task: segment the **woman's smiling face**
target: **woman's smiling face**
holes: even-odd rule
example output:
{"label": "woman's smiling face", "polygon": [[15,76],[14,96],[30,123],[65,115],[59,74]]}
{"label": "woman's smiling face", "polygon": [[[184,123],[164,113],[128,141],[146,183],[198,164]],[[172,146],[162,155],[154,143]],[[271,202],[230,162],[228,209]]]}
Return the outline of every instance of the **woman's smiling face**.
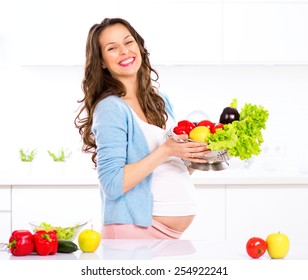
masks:
{"label": "woman's smiling face", "polygon": [[130,77],[137,77],[137,73],[141,66],[142,60],[139,46],[129,31],[124,25],[120,24],[116,24],[109,26],[100,33],[99,37],[99,41],[101,49],[102,57],[102,66],[108,69],[111,75],[115,78],[119,80],[124,79]]}

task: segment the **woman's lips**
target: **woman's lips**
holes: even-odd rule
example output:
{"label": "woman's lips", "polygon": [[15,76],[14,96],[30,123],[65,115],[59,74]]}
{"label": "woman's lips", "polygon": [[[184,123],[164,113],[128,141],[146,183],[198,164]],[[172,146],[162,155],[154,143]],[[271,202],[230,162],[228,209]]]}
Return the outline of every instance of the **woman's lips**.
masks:
{"label": "woman's lips", "polygon": [[125,67],[132,65],[134,63],[135,59],[134,57],[130,57],[128,58],[127,58],[119,62],[119,65]]}

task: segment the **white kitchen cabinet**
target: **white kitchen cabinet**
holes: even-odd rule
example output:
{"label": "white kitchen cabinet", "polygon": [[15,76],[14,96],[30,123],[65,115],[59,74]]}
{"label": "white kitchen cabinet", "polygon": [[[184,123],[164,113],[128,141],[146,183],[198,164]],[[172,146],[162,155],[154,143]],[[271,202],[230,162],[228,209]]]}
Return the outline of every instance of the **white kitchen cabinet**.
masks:
{"label": "white kitchen cabinet", "polygon": [[0,243],[8,243],[9,239],[11,235],[12,230],[11,229],[11,213],[7,212],[0,211],[0,223],[1,227],[0,234]]}
{"label": "white kitchen cabinet", "polygon": [[198,240],[224,240],[225,238],[225,196],[225,186],[205,185],[200,187],[196,187],[196,195],[198,206],[198,212],[195,218],[190,226],[182,236],[183,239]]}
{"label": "white kitchen cabinet", "polygon": [[223,7],[223,60],[224,64],[287,64],[308,64],[308,2],[301,1],[291,2],[266,2],[262,1],[251,2],[237,2],[227,1]]}
{"label": "white kitchen cabinet", "polygon": [[[182,235],[182,239],[199,240],[237,240],[242,241],[254,236],[266,238],[268,234],[280,231],[286,233],[291,240],[307,240],[308,232],[308,188],[307,177],[280,177],[273,180],[274,177],[261,177],[259,181],[257,177],[246,177],[242,171],[242,177],[225,177],[222,173],[214,180],[212,173],[207,173],[197,178],[193,177],[193,181],[196,187],[196,195],[198,206],[198,212],[194,220],[186,232]],[[86,226],[101,230],[101,200],[98,186],[93,182],[75,184],[65,181],[57,183],[55,179],[54,182],[37,184],[19,184],[8,186],[2,185],[0,189],[0,222],[1,228],[0,241],[7,239],[13,229],[31,229],[29,221],[60,222],[69,221],[73,223],[89,219],[93,220]],[[12,200],[12,205],[7,203]]]}
{"label": "white kitchen cabinet", "polygon": [[18,57],[17,63],[21,65],[84,65],[86,38],[89,30],[92,25],[101,21],[106,17],[122,17],[130,22],[145,40],[149,51],[152,64],[220,64],[222,49],[222,12],[222,1],[200,1],[166,0],[162,1],[148,0],[136,0],[128,1],[124,0],[112,1],[97,0],[83,1],[50,1],[30,0],[21,2],[18,8],[19,12],[17,25],[18,33],[15,44],[17,49],[16,53]]}
{"label": "white kitchen cabinet", "polygon": [[292,240],[307,240],[308,232],[308,185],[244,185],[240,186],[227,186],[226,193],[226,240],[233,240],[238,239],[247,241],[250,237],[255,236],[266,238],[269,233],[282,232],[288,235],[292,244]]}
{"label": "white kitchen cabinet", "polygon": [[268,4],[276,3],[280,3],[278,4],[285,3],[289,4],[292,3],[307,3],[308,1],[306,0],[223,0],[224,3],[244,3],[249,4],[254,3],[252,4],[260,3],[264,4],[265,3],[270,3]]}
{"label": "white kitchen cabinet", "polygon": [[268,64],[298,64],[308,64],[308,1],[301,0],[297,1],[277,0],[270,1],[254,0],[247,1],[179,0],[125,0],[107,1],[103,0],[77,1],[50,1],[31,0],[18,2],[16,22],[13,33],[19,34],[13,40],[16,63],[20,65],[83,65],[85,58],[85,47],[87,35],[90,28],[94,23],[98,23],[106,17],[123,17],[131,23],[145,40],[153,65],[177,65]]}
{"label": "white kitchen cabinet", "polygon": [[9,186],[4,186],[6,185],[2,186],[1,185],[0,192],[0,211],[10,211],[11,209],[11,187]]}
{"label": "white kitchen cabinet", "polygon": [[120,0],[120,16],[127,19],[136,29],[144,39],[150,55],[151,63],[163,65],[212,64],[221,64],[222,42],[222,5],[221,1],[197,1],[181,0],[177,1],[173,0],[146,0],[131,0],[133,1]]}
{"label": "white kitchen cabinet", "polygon": [[0,189],[0,229],[1,227],[0,234],[0,242],[7,243],[11,233],[11,187],[9,186],[1,186]]}
{"label": "white kitchen cabinet", "polygon": [[[12,228],[17,229],[31,229],[29,222],[34,221],[43,222],[58,221],[61,223],[67,221],[75,222],[92,219],[88,227],[92,224],[95,229],[100,230],[101,226],[101,204],[99,188],[93,185],[89,186],[84,185],[79,187],[75,186],[61,185],[43,185],[41,186],[13,186],[12,191]],[[196,187],[196,195],[198,206],[198,213],[192,224],[184,234],[182,238],[187,239],[202,240],[206,239],[225,240],[225,186],[203,186],[201,187]]]}
{"label": "white kitchen cabinet", "polygon": [[81,187],[76,186],[62,185],[43,186],[13,186],[12,191],[12,229],[31,229],[29,222],[32,221],[63,224],[69,222],[71,226],[75,223],[91,219],[91,222],[85,227],[90,228],[93,224],[93,229],[100,231],[101,225],[100,216],[101,218],[100,197],[99,188],[93,185],[89,186],[85,185]]}
{"label": "white kitchen cabinet", "polygon": [[118,9],[118,0],[111,1],[91,0],[87,1],[77,0],[68,0],[64,1],[58,0],[49,1],[33,0],[26,1],[18,1],[18,7],[16,7],[15,24],[16,34],[18,34],[15,39],[17,62],[20,65],[84,65],[86,40],[89,29],[93,24],[101,22],[104,17],[116,17]]}

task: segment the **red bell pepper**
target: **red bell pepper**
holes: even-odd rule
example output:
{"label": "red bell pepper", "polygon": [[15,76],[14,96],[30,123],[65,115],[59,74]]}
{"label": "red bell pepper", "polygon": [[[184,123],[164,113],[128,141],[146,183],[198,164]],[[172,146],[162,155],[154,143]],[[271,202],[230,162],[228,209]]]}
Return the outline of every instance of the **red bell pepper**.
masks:
{"label": "red bell pepper", "polygon": [[58,247],[58,239],[56,233],[56,231],[50,231],[40,230],[33,234],[35,249],[35,250],[38,254],[43,256],[48,255],[53,255],[57,253]]}
{"label": "red bell pepper", "polygon": [[188,136],[190,132],[194,127],[195,129],[195,124],[187,120],[181,120],[183,121],[179,121],[176,127],[174,127],[173,132],[178,135],[184,134],[188,134]]}
{"label": "red bell pepper", "polygon": [[23,256],[28,255],[34,251],[34,248],[33,235],[30,231],[26,230],[16,230],[14,231],[13,231],[9,240],[9,244],[7,246],[10,250],[13,255],[18,256]]}

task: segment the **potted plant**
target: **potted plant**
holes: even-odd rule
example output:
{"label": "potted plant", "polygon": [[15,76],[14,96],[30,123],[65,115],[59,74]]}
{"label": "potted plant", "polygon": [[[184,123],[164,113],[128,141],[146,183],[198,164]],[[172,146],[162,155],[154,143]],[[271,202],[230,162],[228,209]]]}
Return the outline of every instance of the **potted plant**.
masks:
{"label": "potted plant", "polygon": [[36,149],[26,149],[23,148],[19,149],[19,157],[21,161],[20,170],[24,175],[28,175],[31,174],[32,170],[32,163],[36,157],[37,153]]}
{"label": "potted plant", "polygon": [[51,169],[53,169],[53,171],[54,175],[59,176],[60,176],[64,175],[65,171],[65,165],[67,161],[68,157],[69,159],[72,153],[69,151],[67,151],[62,148],[60,150],[56,152],[49,150],[47,151],[49,156],[53,159],[52,160],[55,164],[52,165]]}
{"label": "potted plant", "polygon": [[69,157],[71,156],[71,152],[65,151],[62,147],[57,153],[51,152],[49,149],[48,152],[49,156],[53,159],[54,162],[66,162]]}
{"label": "potted plant", "polygon": [[35,158],[37,154],[36,149],[28,150],[30,149],[26,150],[22,148],[19,151],[20,160],[23,162],[32,162]]}

